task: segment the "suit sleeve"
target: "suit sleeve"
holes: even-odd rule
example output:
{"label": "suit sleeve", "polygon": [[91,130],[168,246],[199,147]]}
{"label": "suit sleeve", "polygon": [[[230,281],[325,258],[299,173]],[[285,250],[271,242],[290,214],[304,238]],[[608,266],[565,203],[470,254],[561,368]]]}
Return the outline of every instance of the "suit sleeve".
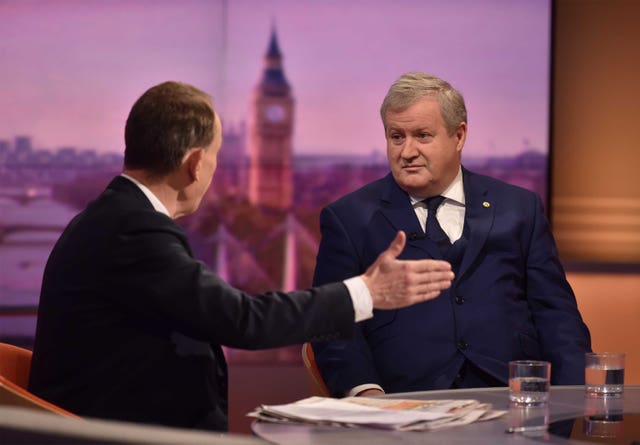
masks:
{"label": "suit sleeve", "polygon": [[543,208],[539,197],[535,195],[535,209],[534,222],[529,243],[527,259],[527,296],[542,348],[542,355],[552,363],[552,384],[584,384],[584,353],[591,350],[589,331],[579,312],[574,294],[566,278],[548,222],[543,212]]}
{"label": "suit sleeve", "polygon": [[112,260],[109,264],[105,282],[101,283],[107,297],[143,315],[143,319],[158,326],[170,326],[190,337],[236,348],[251,349],[269,348],[302,343],[306,341],[332,339],[350,335],[354,318],[353,307],[346,287],[341,283],[334,283],[312,289],[287,293],[275,291],[253,296],[232,287],[210,271],[203,263],[193,258],[183,232],[171,220],[159,221],[165,216],[154,212],[139,212],[135,218],[130,218],[123,229],[119,231],[112,243]]}
{"label": "suit sleeve", "polygon": [[[361,384],[370,383],[381,384],[368,344],[365,338],[365,328],[366,322],[353,324],[353,338],[348,340],[340,340],[325,342],[314,342],[313,346],[316,360],[323,376],[333,396],[341,397],[352,388]],[[340,219],[330,206],[322,210],[320,217],[320,225],[322,237],[319,248],[314,276],[314,285],[321,285],[364,273],[368,265],[364,264],[354,240],[350,235]]]}

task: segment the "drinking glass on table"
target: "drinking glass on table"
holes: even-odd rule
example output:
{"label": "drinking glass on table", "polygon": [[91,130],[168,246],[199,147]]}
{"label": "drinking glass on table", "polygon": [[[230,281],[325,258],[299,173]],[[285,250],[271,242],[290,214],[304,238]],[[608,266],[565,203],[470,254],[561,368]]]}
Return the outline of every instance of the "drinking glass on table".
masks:
{"label": "drinking glass on table", "polygon": [[624,386],[625,353],[619,353],[601,352],[603,353],[586,353],[585,358],[585,389],[588,394],[593,394],[605,396],[622,394]]}
{"label": "drinking glass on table", "polygon": [[515,404],[532,405],[546,403],[549,398],[550,383],[551,363],[544,361],[522,360],[509,361],[509,393],[510,401]]}

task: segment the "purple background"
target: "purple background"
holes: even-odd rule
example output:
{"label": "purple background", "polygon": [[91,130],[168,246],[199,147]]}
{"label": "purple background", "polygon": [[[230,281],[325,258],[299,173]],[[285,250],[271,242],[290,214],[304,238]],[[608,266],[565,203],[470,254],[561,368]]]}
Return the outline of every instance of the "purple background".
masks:
{"label": "purple background", "polygon": [[479,156],[510,154],[521,151],[526,144],[546,152],[548,139],[550,4],[548,0],[466,0],[444,1],[406,0],[385,1],[303,0],[180,0],[58,0],[54,1],[0,0],[0,64],[1,100],[0,139],[28,133],[37,147],[53,149],[63,146],[85,147],[103,151],[121,152],[124,119],[133,101],[147,88],[168,78],[192,83],[212,94],[225,122],[237,123],[246,119],[250,92],[258,80],[271,27],[275,24],[284,58],[284,68],[297,103],[294,152],[367,153],[384,150],[384,138],[377,110],[389,84],[403,72],[414,70],[431,72],[450,81],[464,93],[468,104],[471,126],[465,154]]}

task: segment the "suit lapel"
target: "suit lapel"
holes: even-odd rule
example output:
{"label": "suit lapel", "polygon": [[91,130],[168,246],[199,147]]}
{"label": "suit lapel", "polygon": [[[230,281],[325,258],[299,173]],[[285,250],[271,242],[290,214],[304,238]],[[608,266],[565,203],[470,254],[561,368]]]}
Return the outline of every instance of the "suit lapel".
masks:
{"label": "suit lapel", "polygon": [[465,194],[465,223],[469,229],[469,237],[467,246],[465,250],[458,274],[458,279],[462,278],[471,265],[473,264],[485,244],[490,230],[494,221],[496,202],[493,201],[488,189],[474,174],[463,169],[463,183]]}
{"label": "suit lapel", "polygon": [[425,234],[419,222],[411,203],[409,196],[396,183],[391,174],[388,174],[386,178],[386,185],[381,196],[380,214],[390,223],[395,230],[401,230],[405,232],[407,236],[407,246],[417,248],[427,253],[430,258],[440,258],[441,254],[435,245],[425,238]]}

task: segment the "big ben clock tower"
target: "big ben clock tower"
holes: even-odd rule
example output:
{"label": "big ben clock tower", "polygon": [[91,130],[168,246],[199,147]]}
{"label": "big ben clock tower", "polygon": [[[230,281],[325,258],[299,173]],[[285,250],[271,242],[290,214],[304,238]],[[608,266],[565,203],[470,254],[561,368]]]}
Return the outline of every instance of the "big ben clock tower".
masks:
{"label": "big ben clock tower", "polygon": [[249,198],[252,204],[282,209],[288,209],[292,203],[292,158],[293,100],[290,87],[283,72],[282,59],[275,31],[273,28],[265,59],[264,70],[260,81],[253,93],[249,127]]}

